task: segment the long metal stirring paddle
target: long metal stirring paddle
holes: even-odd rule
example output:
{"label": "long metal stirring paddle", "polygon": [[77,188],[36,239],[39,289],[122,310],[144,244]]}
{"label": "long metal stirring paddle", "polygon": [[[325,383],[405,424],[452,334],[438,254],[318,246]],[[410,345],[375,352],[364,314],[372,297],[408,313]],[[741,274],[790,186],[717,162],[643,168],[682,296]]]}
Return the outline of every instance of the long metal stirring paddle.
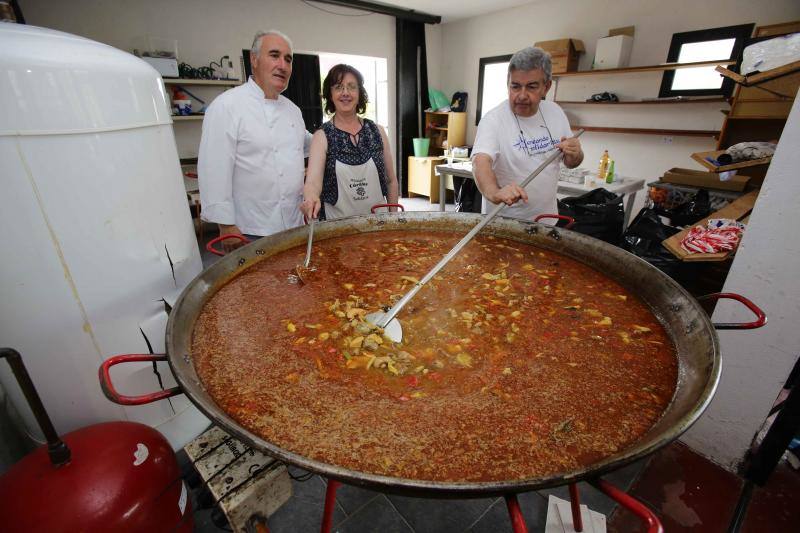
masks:
{"label": "long metal stirring paddle", "polygon": [[[402,338],[402,329],[400,323],[395,317],[399,312],[415,295],[431,279],[483,229],[507,204],[499,203],[471,230],[419,281],[399,300],[386,312],[376,312],[369,314],[365,317],[367,321],[383,329],[386,336],[394,342],[400,342]],[[562,156],[561,150],[556,150],[529,175],[520,185],[523,189],[552,162]],[[583,134],[584,130],[580,128],[573,137],[576,138]]]}

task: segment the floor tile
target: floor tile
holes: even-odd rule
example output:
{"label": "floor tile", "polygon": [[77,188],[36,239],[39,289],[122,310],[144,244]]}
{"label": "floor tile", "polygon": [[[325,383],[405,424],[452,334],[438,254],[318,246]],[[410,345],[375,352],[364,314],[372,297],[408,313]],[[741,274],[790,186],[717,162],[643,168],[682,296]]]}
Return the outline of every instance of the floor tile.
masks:
{"label": "floor tile", "polygon": [[[634,483],[629,493],[651,508],[659,516],[666,531],[673,533],[713,533],[726,531],[738,498],[742,482],[737,476],[697,454],[681,443],[676,442],[656,453]],[[619,508],[609,522],[609,532],[631,533],[642,530],[641,523],[629,512]]]}
{"label": "floor tile", "polygon": [[[498,498],[495,502],[479,520],[469,529],[469,533],[492,533],[511,532],[512,528],[505,498]],[[538,493],[534,491],[518,495],[518,501],[529,531],[534,532],[543,531],[545,523],[547,510],[547,501]]]}
{"label": "floor tile", "polygon": [[354,514],[335,526],[334,531],[338,533],[413,533],[413,531],[384,495],[379,495],[371,500]]}
{"label": "floor tile", "polygon": [[[270,533],[290,533],[319,531],[323,515],[325,495],[325,483],[315,475],[306,481],[301,482],[292,480],[293,496],[275,512],[268,520]],[[346,516],[343,510],[337,506],[334,511],[333,524],[343,521]],[[294,476],[305,471],[292,467],[291,471]]]}
{"label": "floor tile", "polygon": [[768,480],[765,487],[756,487],[753,492],[741,530],[742,533],[762,533],[767,526],[771,532],[779,533],[796,531],[800,530],[800,472],[792,470],[787,464],[783,463],[778,465]]}
{"label": "floor tile", "polygon": [[351,485],[343,484],[337,489],[336,500],[337,504],[340,506],[347,516],[349,516],[357,511],[368,503],[373,499],[381,495],[381,493]]}
{"label": "floor tile", "polygon": [[389,500],[417,533],[438,533],[464,531],[477,521],[496,500],[492,498],[451,500],[447,499],[427,499],[393,495],[388,495]]}

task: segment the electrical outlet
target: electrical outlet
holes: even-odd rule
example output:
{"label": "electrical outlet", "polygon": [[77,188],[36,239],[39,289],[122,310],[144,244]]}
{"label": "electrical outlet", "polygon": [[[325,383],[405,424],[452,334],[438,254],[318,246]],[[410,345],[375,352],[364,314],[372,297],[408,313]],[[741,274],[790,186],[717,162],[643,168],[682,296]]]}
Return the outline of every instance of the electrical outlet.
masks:
{"label": "electrical outlet", "polygon": [[671,136],[664,136],[663,139],[663,143],[666,144],[672,144],[673,140],[673,137]]}

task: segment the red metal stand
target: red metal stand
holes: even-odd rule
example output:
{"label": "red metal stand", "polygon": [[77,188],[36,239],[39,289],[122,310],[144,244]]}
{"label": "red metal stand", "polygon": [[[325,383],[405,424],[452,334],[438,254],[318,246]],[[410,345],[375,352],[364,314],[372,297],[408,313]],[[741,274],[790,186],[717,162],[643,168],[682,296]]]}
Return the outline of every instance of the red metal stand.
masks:
{"label": "red metal stand", "polygon": [[507,506],[512,525],[512,529],[514,533],[528,533],[528,529],[521,511],[517,498],[515,494],[511,494],[505,496]]}
{"label": "red metal stand", "polygon": [[[647,525],[647,533],[664,533],[663,527],[656,515],[646,506],[624,492],[618,489],[608,482],[601,479],[596,479],[589,482],[599,490],[639,517]],[[321,528],[321,533],[330,533],[334,511],[337,490],[342,483],[329,479],[327,485],[324,510]],[[528,533],[528,529],[517,498],[516,494],[506,494],[505,498],[509,515],[514,533]],[[577,533],[583,531],[582,518],[580,512],[580,500],[577,485],[573,482],[569,487],[574,529]]]}
{"label": "red metal stand", "polygon": [[324,511],[321,528],[321,533],[330,533],[331,529],[336,497],[336,493],[341,483],[335,480],[329,479],[327,485]]}
{"label": "red metal stand", "polygon": [[583,531],[583,527],[580,506],[580,500],[577,485],[574,483],[570,483],[569,488],[574,530],[579,533]]}
{"label": "red metal stand", "polygon": [[598,478],[590,482],[591,484],[624,507],[632,512],[646,524],[647,528],[647,533],[664,533],[664,528],[656,516],[650,509],[640,502],[603,479]]}

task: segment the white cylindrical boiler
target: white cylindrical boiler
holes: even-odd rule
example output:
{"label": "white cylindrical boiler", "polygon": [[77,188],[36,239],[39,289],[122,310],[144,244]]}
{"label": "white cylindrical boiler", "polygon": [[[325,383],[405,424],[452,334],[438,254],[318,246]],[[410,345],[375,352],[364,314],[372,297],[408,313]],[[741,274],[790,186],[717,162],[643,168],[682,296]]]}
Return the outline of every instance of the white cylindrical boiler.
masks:
{"label": "white cylindrical boiler", "polygon": [[[57,430],[62,433],[97,422],[123,419],[145,423],[161,431],[176,449],[195,436],[209,423],[183,395],[144,406],[122,407],[107,400],[101,390],[97,372],[102,361],[118,353],[163,353],[167,303],[173,302],[184,286],[202,270],[174,138],[168,100],[160,75],[142,60],[112,47],[66,33],[18,24],[0,24],[0,220],[5,236],[0,261],[0,345],[19,350]],[[116,366],[111,372],[120,393],[134,395],[175,386],[167,363]],[[41,439],[38,427],[6,365],[0,365],[0,382],[24,420],[28,434]]]}

